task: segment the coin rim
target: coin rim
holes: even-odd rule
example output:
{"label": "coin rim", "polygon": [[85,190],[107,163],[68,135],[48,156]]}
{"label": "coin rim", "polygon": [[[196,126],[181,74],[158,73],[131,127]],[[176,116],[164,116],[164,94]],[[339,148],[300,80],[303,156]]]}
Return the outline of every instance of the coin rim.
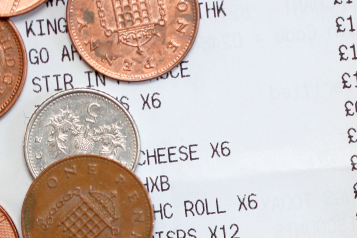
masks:
{"label": "coin rim", "polygon": [[33,10],[41,5],[48,0],[41,0],[35,3],[36,4],[31,5],[28,7],[20,11],[16,11],[12,14],[8,13],[7,14],[5,13],[1,13],[0,11],[0,17],[12,17],[24,14],[32,10]]}
{"label": "coin rim", "polygon": [[0,207],[0,211],[6,216],[7,220],[12,227],[13,230],[16,238],[19,238],[19,235],[15,225],[13,221],[9,215],[6,211],[1,205]]}
{"label": "coin rim", "polygon": [[130,113],[126,109],[122,104],[117,101],[114,97],[104,92],[95,89],[83,88],[74,88],[76,89],[71,89],[59,92],[46,99],[35,111],[32,115],[27,125],[24,137],[23,146],[24,155],[25,159],[28,169],[34,179],[36,176],[30,163],[27,150],[28,144],[28,140],[30,132],[30,125],[32,126],[34,121],[38,116],[41,111],[50,104],[54,100],[63,96],[75,93],[89,93],[96,94],[102,96],[107,99],[111,99],[112,102],[121,108],[131,123],[133,127],[137,143],[136,155],[134,163],[131,170],[135,171],[139,160],[140,154],[140,147],[141,147],[139,134],[138,129],[134,120]]}
{"label": "coin rim", "polygon": [[71,2],[76,0],[68,0],[67,4],[66,13],[66,20],[68,28],[68,32],[71,40],[74,46],[78,52],[79,54],[89,66],[104,75],[113,79],[122,81],[131,82],[139,82],[151,80],[161,76],[169,72],[179,64],[187,55],[191,49],[197,37],[198,29],[199,29],[200,17],[200,13],[198,0],[193,0],[196,8],[196,27],[191,41],[187,48],[187,49],[177,61],[171,66],[167,65],[168,67],[160,73],[157,71],[153,73],[149,73],[155,75],[139,78],[133,78],[135,79],[129,78],[131,79],[120,77],[115,77],[111,74],[107,72],[109,70],[102,70],[100,67],[99,69],[93,66],[93,64],[89,62],[92,58],[87,54],[83,55],[83,52],[79,49],[81,45],[77,45],[72,32],[71,30],[70,17],[70,10]]}
{"label": "coin rim", "polygon": [[149,195],[144,185],[139,178],[134,172],[127,168],[125,166],[114,160],[106,158],[106,157],[98,155],[84,154],[80,154],[82,155],[76,155],[67,157],[57,161],[56,162],[51,164],[47,167],[40,173],[38,177],[36,177],[30,186],[25,196],[22,207],[21,212],[21,229],[23,237],[25,238],[27,237],[25,232],[24,221],[24,211],[26,202],[29,195],[32,191],[32,190],[38,181],[42,179],[42,175],[43,176],[47,174],[47,170],[51,170],[55,167],[61,163],[66,163],[71,160],[77,159],[78,160],[85,159],[85,158],[101,160],[101,159],[105,160],[109,163],[111,162],[123,168],[136,179],[139,185],[142,189],[145,195],[149,202],[149,210],[151,214],[152,223],[148,238],[152,237],[153,233],[154,225],[154,216],[152,203]]}
{"label": "coin rim", "polygon": [[19,32],[13,22],[8,18],[6,19],[2,19],[4,20],[10,25],[15,33],[16,37],[18,38],[19,44],[20,47],[22,52],[23,58],[23,72],[21,78],[21,82],[14,96],[10,101],[9,104],[7,104],[2,112],[0,112],[0,118],[6,114],[15,103],[20,95],[22,91],[24,84],[26,80],[27,70],[27,54],[25,46],[22,38]]}

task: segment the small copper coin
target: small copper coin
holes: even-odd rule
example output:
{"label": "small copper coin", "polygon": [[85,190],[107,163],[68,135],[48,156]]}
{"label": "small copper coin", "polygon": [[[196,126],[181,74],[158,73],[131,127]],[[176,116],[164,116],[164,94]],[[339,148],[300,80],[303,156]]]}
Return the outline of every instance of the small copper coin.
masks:
{"label": "small copper coin", "polygon": [[16,228],[10,217],[2,207],[0,205],[0,238],[18,238],[19,236]]}
{"label": "small copper coin", "polygon": [[0,0],[0,17],[10,17],[15,16],[26,13],[26,12],[30,11],[39,6],[47,0]]}
{"label": "small copper coin", "polygon": [[0,19],[0,117],[4,115],[13,105],[19,96],[22,90],[26,76],[27,68],[26,51],[21,37],[14,25],[10,20],[6,19]]}
{"label": "small copper coin", "polygon": [[166,73],[176,66],[187,54],[196,38],[199,20],[199,9],[197,0],[94,0],[90,1],[84,0],[68,0],[67,11],[67,18],[70,36],[77,50],[89,65],[101,73],[115,79],[127,81],[142,81],[154,78]]}
{"label": "small copper coin", "polygon": [[154,219],[152,205],[145,187],[131,171],[117,162],[100,156],[92,155],[76,155],[61,160],[49,166],[36,178],[26,194],[22,209],[22,232],[24,238],[46,238],[50,237],[63,238],[73,237],[82,238],[109,238],[129,237],[136,238],[148,238],[152,236]]}

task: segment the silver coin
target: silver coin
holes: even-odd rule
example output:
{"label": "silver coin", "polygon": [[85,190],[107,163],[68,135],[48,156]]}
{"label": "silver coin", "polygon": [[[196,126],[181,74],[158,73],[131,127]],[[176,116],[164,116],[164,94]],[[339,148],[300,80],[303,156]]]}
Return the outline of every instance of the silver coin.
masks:
{"label": "silver coin", "polygon": [[140,144],[138,131],[134,121],[128,112],[115,98],[97,90],[89,89],[73,89],[58,93],[45,101],[33,114],[28,124],[24,140],[24,151],[25,159],[31,174],[35,177],[49,165],[61,159],[71,155],[84,154],[95,154],[104,156],[119,162],[131,170],[135,170],[138,160],[140,149]]}

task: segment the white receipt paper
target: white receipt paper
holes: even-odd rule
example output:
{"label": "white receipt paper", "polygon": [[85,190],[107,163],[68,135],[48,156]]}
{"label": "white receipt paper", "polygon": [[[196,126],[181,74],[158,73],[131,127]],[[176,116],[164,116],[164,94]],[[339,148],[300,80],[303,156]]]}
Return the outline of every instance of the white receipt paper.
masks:
{"label": "white receipt paper", "polygon": [[19,30],[26,48],[28,60],[27,78],[21,95],[13,107],[0,120],[0,203],[9,213],[17,227],[21,232],[21,210],[24,197],[33,180],[27,168],[23,151],[23,139],[27,124],[36,107],[49,97],[65,89],[86,87],[101,90],[117,98],[129,110],[137,124],[141,140],[141,154],[136,173],[147,188],[155,210],[154,238],[302,238],[355,237],[357,232],[357,192],[354,186],[357,181],[357,0],[273,0],[269,1],[225,0],[199,0],[201,14],[200,25],[196,41],[186,58],[170,72],[157,79],[138,83],[119,82],[97,73],[81,59],[72,44],[67,32],[66,15],[66,0],[51,0],[33,11],[11,19]]}

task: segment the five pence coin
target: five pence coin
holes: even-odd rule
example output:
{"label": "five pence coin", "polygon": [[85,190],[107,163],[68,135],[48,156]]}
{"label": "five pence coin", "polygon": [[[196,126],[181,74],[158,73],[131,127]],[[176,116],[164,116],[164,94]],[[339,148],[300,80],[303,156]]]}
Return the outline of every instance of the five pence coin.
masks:
{"label": "five pence coin", "polygon": [[91,89],[73,89],[58,93],[48,99],[38,107],[30,119],[26,131],[24,141],[24,153],[27,164],[31,174],[35,177],[48,166],[56,161],[71,155],[82,154],[95,154],[104,156],[117,161],[132,170],[136,168],[140,151],[140,143],[138,131],[135,122],[127,110],[113,97],[105,93]]}

